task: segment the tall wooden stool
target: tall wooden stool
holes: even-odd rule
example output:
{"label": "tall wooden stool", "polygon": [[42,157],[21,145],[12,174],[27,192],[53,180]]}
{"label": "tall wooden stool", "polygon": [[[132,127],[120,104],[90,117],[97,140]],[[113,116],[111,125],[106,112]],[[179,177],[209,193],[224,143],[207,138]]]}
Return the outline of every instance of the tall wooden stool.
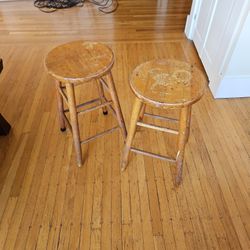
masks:
{"label": "tall wooden stool", "polygon": [[[81,143],[86,143],[105,134],[110,133],[120,127],[125,140],[127,134],[123,116],[121,110],[114,83],[111,71],[114,63],[114,56],[112,50],[104,44],[98,43],[79,41],[74,41],[57,47],[50,51],[45,60],[45,64],[50,75],[52,75],[56,80],[56,85],[58,104],[60,127],[63,132],[66,129],[65,124],[67,124],[71,131],[72,131],[78,166],[82,166],[82,158]],[[118,126],[95,135],[87,139],[81,141],[80,136],[78,120],[78,115],[87,113],[94,110],[102,108],[103,114],[107,114],[107,107],[117,120]],[[94,80],[98,87],[99,97],[90,101],[76,105],[75,90],[75,85],[84,84],[88,92],[88,87],[86,83]],[[110,93],[111,100],[108,100],[105,96],[104,89]],[[70,120],[65,116],[66,112],[69,112]],[[68,109],[64,109],[64,103],[68,105]],[[95,106],[87,107],[90,105],[94,105]]]}
{"label": "tall wooden stool", "polygon": [[[131,88],[136,97],[135,103],[133,107],[129,131],[123,153],[121,165],[123,171],[126,168],[130,150],[137,153],[176,163],[177,169],[176,183],[177,185],[181,182],[183,161],[185,146],[189,136],[191,113],[191,106],[201,98],[207,85],[207,81],[206,78],[202,72],[194,66],[185,62],[173,60],[155,60],[144,63],[138,66],[133,72],[130,81]],[[178,136],[178,151],[176,157],[174,158],[169,157],[156,154],[132,147],[131,146],[136,130],[137,125],[138,126],[149,128],[164,132],[167,132]],[[169,118],[144,112],[147,104],[156,107],[166,109],[180,109],[179,120]],[[176,130],[143,122],[144,115],[163,120],[178,122],[179,130]]]}

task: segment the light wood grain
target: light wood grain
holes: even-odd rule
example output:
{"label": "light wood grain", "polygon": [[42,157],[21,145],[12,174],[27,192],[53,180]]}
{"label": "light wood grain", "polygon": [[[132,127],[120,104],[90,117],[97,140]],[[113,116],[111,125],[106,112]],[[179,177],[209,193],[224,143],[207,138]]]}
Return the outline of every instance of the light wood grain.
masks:
{"label": "light wood grain", "polygon": [[190,105],[198,101],[203,95],[207,85],[207,81],[205,76],[198,68],[193,65],[183,61],[166,59],[158,59],[145,62],[135,68],[130,79],[130,85],[135,95],[149,105],[165,108],[176,108]]}
{"label": "light wood grain", "polygon": [[90,42],[84,41],[78,40],[80,41],[75,41],[58,46],[50,51],[46,57],[45,64],[49,74],[50,74],[55,78],[64,83],[81,83],[89,81],[96,78],[99,78],[104,75],[111,70],[114,62],[114,56],[112,50],[107,46],[101,43]]}
{"label": "light wood grain", "polygon": [[[33,7],[32,1],[1,2],[0,33],[0,54],[4,61],[4,69],[0,77],[0,111],[13,127],[8,137],[0,137],[0,249],[89,249],[97,246],[103,249],[122,249],[122,245],[137,249],[249,249],[250,194],[250,139],[249,135],[250,119],[250,99],[214,100],[209,91],[192,109],[192,121],[189,139],[185,149],[183,180],[177,191],[174,185],[175,167],[170,163],[135,154],[130,161],[131,166],[122,174],[119,167],[123,142],[122,134],[116,131],[107,138],[102,138],[82,146],[83,155],[88,155],[83,169],[75,167],[75,153],[70,132],[63,134],[58,130],[56,95],[53,81],[44,70],[44,59],[48,52],[58,45],[75,40],[84,40],[108,43],[115,56],[113,75],[126,124],[129,125],[134,97],[129,86],[129,77],[135,67],[143,62],[160,58],[167,58],[185,61],[194,64],[202,70],[200,62],[192,43],[186,39],[183,33],[184,25],[192,1],[184,0],[172,1],[120,0],[118,10],[110,15],[104,15],[87,3],[83,8],[76,8],[61,10],[51,14],[45,14]],[[141,128],[135,139],[136,146],[143,146],[160,154],[175,155],[177,141],[174,135],[165,136],[161,133]],[[103,117],[101,109],[87,114],[79,125],[81,136],[85,138],[105,129],[111,128],[116,122],[111,115]],[[94,83],[87,89],[83,88],[76,89],[76,100],[88,100],[99,94]],[[162,115],[166,113],[148,106],[145,112]],[[171,125],[168,121],[158,120],[157,126]],[[178,118],[178,113],[173,112],[173,118]],[[152,117],[144,116],[150,123]],[[178,129],[173,123],[171,129]]]}

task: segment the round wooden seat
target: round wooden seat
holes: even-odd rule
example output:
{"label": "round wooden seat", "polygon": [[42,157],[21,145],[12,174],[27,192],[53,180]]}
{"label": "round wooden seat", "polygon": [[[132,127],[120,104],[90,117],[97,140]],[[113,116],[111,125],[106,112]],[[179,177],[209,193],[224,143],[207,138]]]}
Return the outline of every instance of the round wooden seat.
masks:
{"label": "round wooden seat", "polygon": [[89,81],[92,79],[98,78],[110,71],[113,65],[114,61],[114,56],[112,51],[109,47],[105,45],[100,43],[80,41],[76,41],[61,45],[55,48],[49,52],[45,60],[45,64],[49,73],[58,80],[64,83],[68,82],[73,83],[77,83]]}
{"label": "round wooden seat", "polygon": [[140,65],[134,70],[130,81],[130,85],[135,95],[139,98],[151,105],[167,107],[182,107],[193,103],[199,100],[202,96],[206,87],[206,79],[203,73],[196,67],[185,62],[174,60],[160,59],[162,60],[155,60],[149,61]]}

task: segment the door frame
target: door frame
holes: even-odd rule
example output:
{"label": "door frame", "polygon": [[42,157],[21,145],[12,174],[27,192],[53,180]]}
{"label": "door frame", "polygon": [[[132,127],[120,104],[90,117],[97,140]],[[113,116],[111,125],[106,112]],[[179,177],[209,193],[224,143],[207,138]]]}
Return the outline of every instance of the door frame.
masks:
{"label": "door frame", "polygon": [[[222,86],[224,83],[223,79],[226,75],[227,69],[231,59],[234,50],[238,41],[241,31],[243,27],[248,14],[250,11],[250,2],[247,0],[241,0],[242,4],[240,8],[238,4],[238,10],[237,23],[235,29],[231,38],[228,42],[228,44],[223,56],[223,61],[219,68],[212,74],[208,71],[209,86],[215,98],[222,98],[224,94],[219,90],[224,89],[225,96],[226,98],[225,86]],[[187,18],[185,29],[185,33],[188,39],[193,40],[199,14],[200,10],[201,4],[203,0],[193,0],[191,11]]]}
{"label": "door frame", "polygon": [[198,14],[200,10],[201,0],[193,0],[191,8],[191,12],[190,13],[187,17],[185,28],[185,33],[188,39],[193,40],[193,37],[195,28],[198,15]]}

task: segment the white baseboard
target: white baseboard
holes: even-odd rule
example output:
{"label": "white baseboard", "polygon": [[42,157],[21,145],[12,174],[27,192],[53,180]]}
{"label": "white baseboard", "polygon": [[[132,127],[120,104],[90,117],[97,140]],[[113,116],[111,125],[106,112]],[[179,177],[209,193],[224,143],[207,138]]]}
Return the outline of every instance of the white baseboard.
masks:
{"label": "white baseboard", "polygon": [[213,86],[209,86],[213,94],[214,98],[233,98],[246,97],[250,97],[250,75],[245,75],[247,76],[225,76],[221,81],[218,87],[214,88]]}
{"label": "white baseboard", "polygon": [[185,31],[184,31],[186,35],[187,38],[191,40],[193,39],[193,32],[194,30],[193,28],[194,24],[193,26],[193,21],[191,19],[190,15],[188,15],[186,20]]}

